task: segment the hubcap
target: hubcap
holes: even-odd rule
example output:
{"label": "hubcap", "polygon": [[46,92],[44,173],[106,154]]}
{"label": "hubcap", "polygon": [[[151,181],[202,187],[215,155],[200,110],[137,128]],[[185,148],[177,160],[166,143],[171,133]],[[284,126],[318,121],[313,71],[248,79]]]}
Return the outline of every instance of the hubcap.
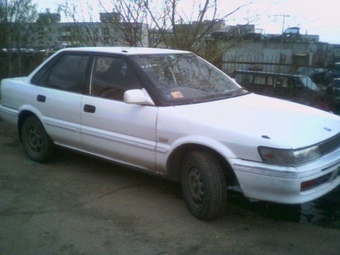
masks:
{"label": "hubcap", "polygon": [[189,174],[189,190],[192,197],[195,203],[200,204],[202,204],[203,203],[204,191],[203,183],[200,172],[199,172],[197,168],[191,168]]}
{"label": "hubcap", "polygon": [[42,142],[41,135],[39,131],[36,127],[31,127],[30,129],[29,127],[27,139],[28,145],[30,149],[31,150],[36,153],[40,152],[42,147]]}

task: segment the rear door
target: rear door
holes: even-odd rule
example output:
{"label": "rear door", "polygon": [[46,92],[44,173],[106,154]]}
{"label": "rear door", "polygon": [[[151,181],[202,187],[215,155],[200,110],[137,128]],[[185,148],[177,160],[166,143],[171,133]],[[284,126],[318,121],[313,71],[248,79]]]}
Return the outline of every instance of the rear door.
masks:
{"label": "rear door", "polygon": [[81,149],[82,145],[80,132],[81,122],[80,118],[81,102],[86,86],[86,79],[88,71],[90,56],[87,54],[76,54],[68,52],[64,54],[52,65],[42,73],[38,73],[39,79],[33,78],[34,82],[38,85],[34,91],[33,99],[33,107],[39,110],[42,115],[41,119],[47,132],[51,137],[55,143],[63,145],[67,147]]}

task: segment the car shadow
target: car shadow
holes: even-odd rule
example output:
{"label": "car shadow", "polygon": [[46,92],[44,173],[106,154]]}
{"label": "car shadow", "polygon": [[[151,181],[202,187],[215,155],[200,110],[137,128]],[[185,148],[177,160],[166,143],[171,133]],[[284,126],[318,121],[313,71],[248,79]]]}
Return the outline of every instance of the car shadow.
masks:
{"label": "car shadow", "polygon": [[261,201],[254,202],[244,197],[241,193],[234,191],[228,191],[228,202],[232,204],[255,213],[277,221],[284,221],[305,223],[309,223],[327,228],[340,229],[340,186],[338,188],[318,199],[306,203],[294,205],[280,204]]}

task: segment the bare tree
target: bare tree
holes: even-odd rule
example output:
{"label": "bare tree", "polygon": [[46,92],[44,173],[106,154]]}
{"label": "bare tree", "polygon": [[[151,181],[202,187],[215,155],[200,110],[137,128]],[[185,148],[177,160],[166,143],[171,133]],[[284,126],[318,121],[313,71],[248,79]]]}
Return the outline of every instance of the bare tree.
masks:
{"label": "bare tree", "polygon": [[[94,36],[100,39],[101,43],[113,45],[112,41],[130,46],[144,46],[170,48],[186,50],[192,51],[214,63],[220,63],[223,52],[234,44],[229,43],[227,47],[221,47],[220,38],[212,40],[210,36],[212,32],[225,28],[225,22],[233,15],[246,5],[241,5],[229,11],[219,12],[221,4],[225,3],[220,0],[198,0],[194,1],[174,0],[98,0],[98,3],[101,8],[103,17],[106,13],[106,20],[101,17],[100,34],[92,33],[92,37]],[[73,17],[74,22],[79,20],[79,12],[75,3],[72,8],[68,8],[68,17]],[[142,33],[147,25],[148,41],[145,40],[146,33]],[[189,2],[190,6],[183,6]],[[88,23],[88,27],[92,23]]]}
{"label": "bare tree", "polygon": [[[145,10],[144,1],[139,1],[117,0],[112,2],[113,12],[117,14],[117,18],[110,21],[111,25],[116,28],[117,35],[123,39],[123,43],[129,46],[148,46],[144,44],[147,43],[147,33],[143,32],[148,29],[147,24],[147,16]],[[111,12],[107,9],[101,0],[99,0],[100,5],[106,14]]]}
{"label": "bare tree", "polygon": [[[110,11],[101,0],[98,0],[98,6],[100,6],[102,10],[100,14],[100,22],[96,21],[95,20],[92,15],[84,15],[78,7],[79,3],[71,3],[67,2],[63,5],[59,5],[59,11],[63,12],[67,18],[77,25],[73,25],[74,28],[72,32],[82,39],[82,44],[90,46],[103,45],[116,45],[139,46],[147,46],[148,42],[147,33],[147,26],[143,6],[136,1],[132,1],[118,0],[112,3]],[[93,10],[91,5],[87,3],[84,9]]]}
{"label": "bare tree", "polygon": [[[23,68],[22,63],[22,58],[32,38],[31,36],[35,28],[32,24],[36,20],[37,14],[36,5],[32,3],[32,0],[5,0],[0,7],[0,34],[6,36],[1,36],[0,43],[0,49],[3,50],[0,61],[2,66],[8,70],[0,75],[4,76],[21,75]],[[13,62],[15,59],[16,71],[17,72],[13,73]]]}
{"label": "bare tree", "polygon": [[[135,11],[143,14],[143,19],[139,19],[147,22],[148,26],[149,41],[148,45],[151,47],[158,47],[171,48],[191,51],[201,56],[220,67],[222,64],[222,58],[223,52],[239,42],[236,36],[229,42],[226,48],[221,44],[222,38],[211,38],[211,33],[224,29],[226,21],[246,5],[241,5],[231,10],[220,13],[220,5],[226,3],[218,0],[199,0],[195,1],[175,0],[137,0],[133,1],[125,0],[121,0],[117,1],[111,0],[115,5],[115,9],[120,11],[124,17],[133,17],[133,19],[127,19],[126,22],[136,21],[137,16],[131,15]],[[191,5],[184,6],[185,2]],[[251,4],[250,1],[247,5]]]}
{"label": "bare tree", "polygon": [[222,54],[238,42],[235,39],[231,40],[227,47],[223,47],[220,42],[223,38],[212,38],[211,34],[216,31],[225,29],[225,21],[246,5],[241,5],[233,9],[220,14],[219,12],[221,1],[215,0],[210,0],[192,1],[190,8],[183,8],[183,4],[187,1],[179,0],[167,0],[161,1],[163,5],[153,6],[154,1],[143,0],[146,11],[150,20],[150,46],[181,49],[194,52],[220,67],[222,62]]}

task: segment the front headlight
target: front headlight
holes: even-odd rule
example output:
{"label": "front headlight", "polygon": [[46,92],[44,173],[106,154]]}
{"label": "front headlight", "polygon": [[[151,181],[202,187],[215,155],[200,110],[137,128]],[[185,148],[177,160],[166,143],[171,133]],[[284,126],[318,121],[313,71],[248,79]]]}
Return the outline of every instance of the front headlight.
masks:
{"label": "front headlight", "polygon": [[306,148],[294,150],[290,149],[278,149],[266,147],[259,147],[258,150],[263,162],[267,163],[288,166],[294,166],[301,165],[316,159],[320,157],[321,155],[320,151],[318,146],[312,146]]}

